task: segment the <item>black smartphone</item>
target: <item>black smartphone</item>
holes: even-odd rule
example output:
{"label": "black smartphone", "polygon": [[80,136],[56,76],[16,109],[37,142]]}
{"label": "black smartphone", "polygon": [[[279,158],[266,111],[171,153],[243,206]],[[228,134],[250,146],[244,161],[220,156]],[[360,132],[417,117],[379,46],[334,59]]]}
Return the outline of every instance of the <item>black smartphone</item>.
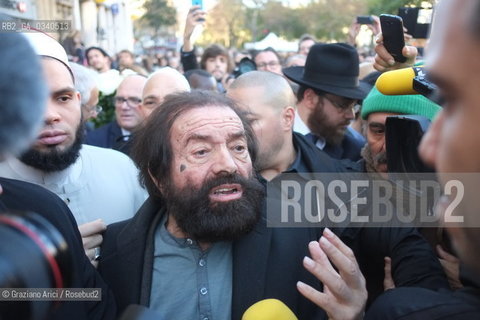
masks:
{"label": "black smartphone", "polygon": [[380,20],[383,38],[383,42],[386,49],[393,57],[395,61],[403,63],[406,62],[406,58],[402,54],[402,50],[405,45],[404,37],[403,22],[401,17],[394,15],[382,14],[380,16]]}
{"label": "black smartphone", "polygon": [[363,24],[367,25],[369,24],[373,24],[373,18],[370,16],[357,16],[357,23],[359,24]]}

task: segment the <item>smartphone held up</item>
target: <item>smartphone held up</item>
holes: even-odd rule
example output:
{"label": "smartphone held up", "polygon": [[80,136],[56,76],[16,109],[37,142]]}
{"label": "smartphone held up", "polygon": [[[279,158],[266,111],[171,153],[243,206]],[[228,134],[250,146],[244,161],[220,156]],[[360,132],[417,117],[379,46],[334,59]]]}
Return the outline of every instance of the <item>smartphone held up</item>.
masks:
{"label": "smartphone held up", "polygon": [[407,61],[406,57],[403,56],[402,51],[405,45],[404,34],[403,22],[401,17],[395,15],[383,14],[380,17],[381,28],[383,37],[383,43],[387,51],[391,54],[395,61],[403,63]]}
{"label": "smartphone held up", "polygon": [[356,21],[358,24],[369,25],[373,24],[374,22],[372,16],[357,16]]}
{"label": "smartphone held up", "polygon": [[200,7],[200,11],[201,10],[205,9],[203,7],[203,1],[201,0],[192,0],[192,6],[198,6]]}
{"label": "smartphone held up", "polygon": [[[204,10],[203,3],[203,1],[201,0],[192,0],[192,6],[197,6],[200,8],[197,10]],[[203,18],[198,18],[197,21],[199,22],[203,22],[206,20]]]}

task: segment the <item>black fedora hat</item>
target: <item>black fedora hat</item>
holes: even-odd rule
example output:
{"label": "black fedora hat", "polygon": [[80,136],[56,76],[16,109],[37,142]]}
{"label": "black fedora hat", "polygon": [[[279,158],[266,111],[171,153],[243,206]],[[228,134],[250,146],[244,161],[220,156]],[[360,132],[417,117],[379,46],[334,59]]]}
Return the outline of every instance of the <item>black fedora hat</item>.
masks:
{"label": "black fedora hat", "polygon": [[301,85],[343,97],[361,100],[367,96],[369,89],[359,82],[359,60],[357,52],[355,48],[345,43],[340,43],[324,44],[320,43],[312,46],[308,54],[304,67],[292,67],[283,69],[283,72],[287,78]]}

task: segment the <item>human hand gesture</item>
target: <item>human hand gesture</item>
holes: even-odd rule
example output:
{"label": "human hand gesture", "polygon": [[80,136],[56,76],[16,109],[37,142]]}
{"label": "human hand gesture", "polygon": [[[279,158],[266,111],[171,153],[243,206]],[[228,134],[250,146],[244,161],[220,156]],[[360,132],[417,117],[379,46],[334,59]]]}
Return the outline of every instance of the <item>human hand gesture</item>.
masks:
{"label": "human hand gesture", "polygon": [[[357,262],[352,250],[326,227],[319,241],[313,241],[309,243],[309,250],[312,258],[304,257],[304,267],[319,279],[323,284],[324,288],[323,293],[302,282],[297,283],[298,290],[308,299],[326,311],[329,319],[340,320],[345,320],[362,319],[368,295],[366,288],[366,282],[364,277],[360,270]],[[333,268],[334,264],[338,271]]]}
{"label": "human hand gesture", "polygon": [[199,25],[203,25],[205,21],[206,13],[205,11],[201,10],[200,6],[192,6],[189,11],[187,15],[184,32],[184,38],[183,51],[187,52],[193,50],[193,44],[191,40],[191,37],[196,26]]}

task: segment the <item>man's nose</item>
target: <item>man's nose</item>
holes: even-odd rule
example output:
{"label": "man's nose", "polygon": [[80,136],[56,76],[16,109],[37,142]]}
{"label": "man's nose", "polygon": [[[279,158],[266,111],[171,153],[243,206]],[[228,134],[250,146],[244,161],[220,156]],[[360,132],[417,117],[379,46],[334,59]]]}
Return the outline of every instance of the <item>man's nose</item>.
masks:
{"label": "man's nose", "polygon": [[349,109],[344,112],[344,115],[345,119],[351,120],[355,119],[355,113],[354,108],[351,108]]}
{"label": "man's nose", "polygon": [[59,114],[58,110],[52,102],[49,102],[47,105],[45,112],[45,116],[44,120],[46,124],[51,124],[60,121],[61,117],[60,112]]}
{"label": "man's nose", "polygon": [[236,173],[238,169],[234,156],[231,153],[229,149],[226,146],[222,148],[216,153],[215,160],[215,162],[213,166],[213,170],[215,174],[225,174],[225,173],[229,174]]}

